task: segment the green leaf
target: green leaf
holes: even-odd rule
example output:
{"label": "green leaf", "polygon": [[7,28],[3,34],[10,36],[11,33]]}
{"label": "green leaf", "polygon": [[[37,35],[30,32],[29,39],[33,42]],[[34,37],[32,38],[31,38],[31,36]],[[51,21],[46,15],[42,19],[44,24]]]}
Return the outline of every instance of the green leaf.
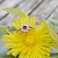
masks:
{"label": "green leaf", "polygon": [[34,28],[36,29],[37,28],[41,25],[37,24],[36,24]]}
{"label": "green leaf", "polygon": [[58,39],[58,33],[57,35],[58,29],[48,20],[43,20],[43,21],[46,25],[48,27],[49,33],[54,40],[57,41]]}
{"label": "green leaf", "polygon": [[48,21],[52,22],[51,23],[57,26],[58,26],[58,20],[52,19]]}
{"label": "green leaf", "polygon": [[20,17],[25,15],[20,9],[10,8],[5,8],[4,10],[10,13],[15,15],[20,16]]}
{"label": "green leaf", "polygon": [[54,25],[48,20],[43,20],[43,21],[46,25],[48,28],[50,36],[55,40],[54,45],[52,45],[56,48],[58,48],[58,36],[57,32],[58,28],[57,30]]}
{"label": "green leaf", "polygon": [[58,29],[55,24],[54,25],[51,21],[47,20],[48,21],[51,23],[49,24],[56,33],[58,33]]}

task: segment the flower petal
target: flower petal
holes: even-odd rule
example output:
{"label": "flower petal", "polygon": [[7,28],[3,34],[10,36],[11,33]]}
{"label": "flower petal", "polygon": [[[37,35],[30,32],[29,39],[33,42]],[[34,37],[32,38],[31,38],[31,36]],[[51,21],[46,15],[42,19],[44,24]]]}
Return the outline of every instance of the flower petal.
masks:
{"label": "flower petal", "polygon": [[36,23],[36,16],[35,18],[34,16],[30,18],[30,27],[34,27]]}
{"label": "flower petal", "polygon": [[14,27],[18,30],[20,29],[20,24],[19,20],[15,18],[15,20],[14,18],[12,23]]}
{"label": "flower petal", "polygon": [[29,25],[29,18],[27,14],[26,13],[24,17],[20,17],[20,22],[22,25],[25,24]]}

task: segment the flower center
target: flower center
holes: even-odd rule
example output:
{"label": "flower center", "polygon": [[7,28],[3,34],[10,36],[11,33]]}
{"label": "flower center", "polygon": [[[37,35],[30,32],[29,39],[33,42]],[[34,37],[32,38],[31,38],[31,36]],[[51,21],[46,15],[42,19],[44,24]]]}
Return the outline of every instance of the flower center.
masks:
{"label": "flower center", "polygon": [[26,30],[27,28],[27,26],[23,26],[22,29]]}
{"label": "flower center", "polygon": [[32,46],[34,43],[34,37],[32,36],[27,36],[24,41],[25,44],[29,46]]}
{"label": "flower center", "polygon": [[28,32],[29,28],[29,26],[25,24],[21,26],[21,31],[26,32]]}

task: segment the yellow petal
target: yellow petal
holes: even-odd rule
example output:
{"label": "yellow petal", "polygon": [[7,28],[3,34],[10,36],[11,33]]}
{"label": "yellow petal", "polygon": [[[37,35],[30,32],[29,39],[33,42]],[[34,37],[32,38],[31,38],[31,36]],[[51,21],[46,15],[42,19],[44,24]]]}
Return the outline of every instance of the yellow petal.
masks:
{"label": "yellow petal", "polygon": [[20,54],[18,58],[25,58],[25,55],[24,54]]}
{"label": "yellow petal", "polygon": [[45,46],[40,46],[39,51],[43,54],[49,57],[50,55],[50,48],[44,47]]}
{"label": "yellow petal", "polygon": [[9,42],[13,42],[12,37],[11,39],[10,35],[4,35],[2,41]]}
{"label": "yellow petal", "polygon": [[32,54],[35,58],[39,57],[37,58],[44,58],[44,53],[43,55],[44,51],[42,54],[40,48],[37,46],[36,45],[33,49]]}
{"label": "yellow petal", "polygon": [[54,41],[53,46],[54,48],[58,49],[58,42]]}
{"label": "yellow petal", "polygon": [[12,55],[16,57],[19,53],[20,55],[20,53],[24,48],[24,46],[19,46],[21,47],[17,47],[11,50],[6,54],[9,55],[12,53]]}
{"label": "yellow petal", "polygon": [[9,55],[12,53],[12,50],[11,50],[6,54]]}
{"label": "yellow petal", "polygon": [[42,46],[40,46],[40,48],[48,52],[50,51],[50,49],[46,47]]}
{"label": "yellow petal", "polygon": [[29,25],[29,18],[27,14],[26,13],[24,17],[20,17],[20,22],[22,25],[25,24]]}
{"label": "yellow petal", "polygon": [[45,23],[43,21],[39,27],[38,27],[36,31],[39,33],[43,34],[48,32],[48,28],[47,28]]}
{"label": "yellow petal", "polygon": [[20,53],[19,58],[29,58],[29,54],[28,56],[27,51],[28,48],[24,48],[21,52],[21,55]]}
{"label": "yellow petal", "polygon": [[28,49],[28,53],[27,51],[28,56],[26,57],[30,58],[28,57],[33,58],[32,54],[31,56],[31,49]]}
{"label": "yellow petal", "polygon": [[12,23],[14,27],[18,30],[20,29],[20,24],[19,20],[15,18],[15,20],[14,18]]}
{"label": "yellow petal", "polygon": [[20,55],[20,53],[22,49],[18,48],[14,49],[13,50],[12,55],[16,57],[19,53]]}
{"label": "yellow petal", "polygon": [[[8,43],[3,45],[6,46],[9,48],[14,48],[22,46],[24,44],[20,44],[19,42],[17,43]],[[19,44],[21,45],[18,45]]]}
{"label": "yellow petal", "polygon": [[44,58],[44,55],[39,51],[34,52],[37,53],[38,57],[39,58]]}
{"label": "yellow petal", "polygon": [[30,27],[34,27],[36,23],[36,16],[35,18],[34,16],[30,18],[30,25],[29,23]]}

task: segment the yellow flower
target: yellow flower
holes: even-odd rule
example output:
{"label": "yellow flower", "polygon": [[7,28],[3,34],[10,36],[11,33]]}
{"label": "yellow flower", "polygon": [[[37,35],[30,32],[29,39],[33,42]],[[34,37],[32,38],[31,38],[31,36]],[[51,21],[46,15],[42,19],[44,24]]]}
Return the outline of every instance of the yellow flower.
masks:
{"label": "yellow flower", "polygon": [[20,16],[20,20],[16,19],[14,19],[12,23],[14,27],[18,30],[22,29],[20,30],[24,32],[29,32],[27,31],[31,28],[34,28],[36,22],[36,18],[33,16],[34,17],[29,17],[26,13],[25,16],[21,17]]}
{"label": "yellow flower", "polygon": [[[15,30],[14,33],[7,32],[10,33],[8,35],[4,35],[3,40],[4,41],[8,43],[6,44],[4,45],[6,46],[10,49],[11,49],[7,54],[7,55],[11,54],[16,57],[17,56],[19,57],[17,58],[49,58],[50,56],[50,48],[52,48],[52,45],[53,41],[50,35],[49,34],[48,29],[45,24],[44,22],[40,25],[41,26],[36,29],[32,28],[29,28],[31,29],[27,32],[22,32],[21,30],[17,32]],[[21,24],[19,24],[18,25],[18,21],[12,22],[15,24],[16,22],[18,26],[19,25]],[[21,27],[19,27],[15,25],[14,26],[16,29],[18,27],[18,29]],[[31,23],[28,25],[32,27],[35,27],[32,25],[33,26],[30,25]],[[20,21],[20,23],[23,24],[23,23],[22,22],[24,21]],[[27,25],[27,20],[24,24],[25,24],[26,23]],[[18,56],[18,55],[19,55],[20,56]]]}

